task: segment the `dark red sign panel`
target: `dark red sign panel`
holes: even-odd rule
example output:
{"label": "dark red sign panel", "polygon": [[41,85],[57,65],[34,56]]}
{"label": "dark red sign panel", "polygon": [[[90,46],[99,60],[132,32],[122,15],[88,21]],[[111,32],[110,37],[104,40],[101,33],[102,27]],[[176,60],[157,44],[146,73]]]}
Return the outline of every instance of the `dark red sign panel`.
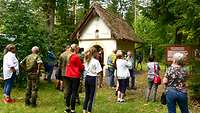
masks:
{"label": "dark red sign panel", "polygon": [[176,53],[183,53],[185,57],[185,63],[187,63],[191,52],[189,47],[187,46],[175,45],[171,45],[173,46],[168,46],[166,49],[166,62],[169,64],[171,64],[173,60],[173,55]]}

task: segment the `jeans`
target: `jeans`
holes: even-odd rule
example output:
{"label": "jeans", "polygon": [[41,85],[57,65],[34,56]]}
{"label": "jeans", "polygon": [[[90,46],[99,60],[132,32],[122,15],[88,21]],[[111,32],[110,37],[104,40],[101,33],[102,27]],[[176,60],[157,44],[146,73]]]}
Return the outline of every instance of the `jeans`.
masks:
{"label": "jeans", "polygon": [[108,82],[110,87],[114,87],[115,83],[114,82],[114,73],[115,69],[111,67],[108,67],[108,75],[109,73],[108,78]]}
{"label": "jeans", "polygon": [[168,113],[176,113],[176,103],[177,103],[181,111],[181,113],[189,113],[188,106],[188,101],[187,94],[180,91],[178,91],[174,88],[168,87],[166,92],[166,96],[168,111]]}
{"label": "jeans", "polygon": [[96,84],[97,78],[96,80],[97,77],[96,76],[92,77],[94,76],[89,76],[87,75],[85,79],[85,97],[83,105],[83,109],[86,110],[87,110],[87,106],[88,108],[88,112],[91,112],[92,111],[92,107],[95,95],[96,89]]}
{"label": "jeans", "polygon": [[74,110],[75,110],[75,106],[77,93],[79,87],[80,81],[80,79],[78,78],[72,78],[66,77],[67,81],[69,81],[69,87],[66,98],[66,106],[69,108],[71,104],[71,109]]}
{"label": "jeans", "polygon": [[48,83],[51,83],[51,78],[53,71],[53,65],[48,65],[48,71],[47,75]]}
{"label": "jeans", "polygon": [[13,85],[13,83],[16,77],[16,73],[14,71],[13,74],[11,78],[5,80],[4,89],[4,96],[6,97],[10,97],[11,90]]}

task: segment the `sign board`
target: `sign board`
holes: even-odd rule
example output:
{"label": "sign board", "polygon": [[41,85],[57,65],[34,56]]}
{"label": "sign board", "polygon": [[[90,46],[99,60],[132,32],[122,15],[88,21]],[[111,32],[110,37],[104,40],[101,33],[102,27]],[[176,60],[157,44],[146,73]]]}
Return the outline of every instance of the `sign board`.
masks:
{"label": "sign board", "polygon": [[187,46],[175,45],[171,45],[173,46],[168,46],[166,49],[166,60],[167,64],[171,64],[173,60],[173,55],[176,53],[183,53],[185,57],[185,63],[189,62],[188,59],[189,61],[190,52],[191,52],[189,47]]}

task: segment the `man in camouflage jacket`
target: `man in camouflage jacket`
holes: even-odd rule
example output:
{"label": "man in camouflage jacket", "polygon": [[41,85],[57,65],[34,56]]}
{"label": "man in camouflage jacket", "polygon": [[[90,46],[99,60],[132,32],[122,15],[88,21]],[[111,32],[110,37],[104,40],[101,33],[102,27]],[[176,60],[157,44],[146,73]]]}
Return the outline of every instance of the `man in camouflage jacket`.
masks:
{"label": "man in camouflage jacket", "polygon": [[36,103],[38,87],[39,79],[39,74],[40,76],[41,72],[44,72],[44,69],[42,64],[43,64],[42,60],[38,53],[39,53],[39,48],[36,46],[35,45],[32,49],[32,54],[29,55],[22,60],[20,64],[21,64],[21,65],[27,73],[27,87],[25,97],[25,105],[30,105],[31,103],[33,107],[36,107]]}

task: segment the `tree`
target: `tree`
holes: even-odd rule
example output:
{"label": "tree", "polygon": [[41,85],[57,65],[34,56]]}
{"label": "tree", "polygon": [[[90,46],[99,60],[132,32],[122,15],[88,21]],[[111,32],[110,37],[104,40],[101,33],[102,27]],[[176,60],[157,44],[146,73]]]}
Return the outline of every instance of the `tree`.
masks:
{"label": "tree", "polygon": [[[44,15],[37,9],[33,9],[33,5],[31,0],[27,1],[21,0],[14,1],[0,0],[0,9],[4,9],[0,11],[0,19],[1,25],[0,23],[1,33],[2,33],[10,35],[14,35],[17,36],[16,40],[12,43],[16,44],[17,50],[17,56],[20,62],[25,56],[26,56],[31,53],[31,49],[33,46],[37,46],[40,48],[41,54],[44,57],[47,50],[46,47],[48,45],[46,37],[47,35],[47,30],[45,29],[46,25],[44,20],[43,22]],[[25,76],[19,76],[18,78],[19,82],[18,83],[24,86]],[[11,42],[6,42],[8,43],[4,43],[4,47],[9,43]],[[4,40],[0,40],[1,44],[2,42]]]}
{"label": "tree", "polygon": [[[150,19],[156,23],[158,23],[159,27],[158,29],[163,31],[166,35],[159,35],[161,41],[162,37],[164,39],[168,39],[167,34],[172,34],[173,38],[172,36],[170,40],[173,44],[189,44],[199,48],[200,46],[200,33],[199,35],[200,29],[200,23],[199,25],[200,19],[200,13],[199,15],[200,7],[200,1],[198,0],[151,0],[151,5],[146,8],[143,8],[143,14]],[[197,101],[200,101],[199,94],[200,96],[199,85],[200,76],[199,71],[199,62],[195,61],[191,61],[192,69],[193,74],[189,84],[190,90],[190,95],[194,98],[199,100]],[[166,40],[165,42],[167,44],[168,44]],[[168,29],[172,28],[171,29],[171,30]]]}

